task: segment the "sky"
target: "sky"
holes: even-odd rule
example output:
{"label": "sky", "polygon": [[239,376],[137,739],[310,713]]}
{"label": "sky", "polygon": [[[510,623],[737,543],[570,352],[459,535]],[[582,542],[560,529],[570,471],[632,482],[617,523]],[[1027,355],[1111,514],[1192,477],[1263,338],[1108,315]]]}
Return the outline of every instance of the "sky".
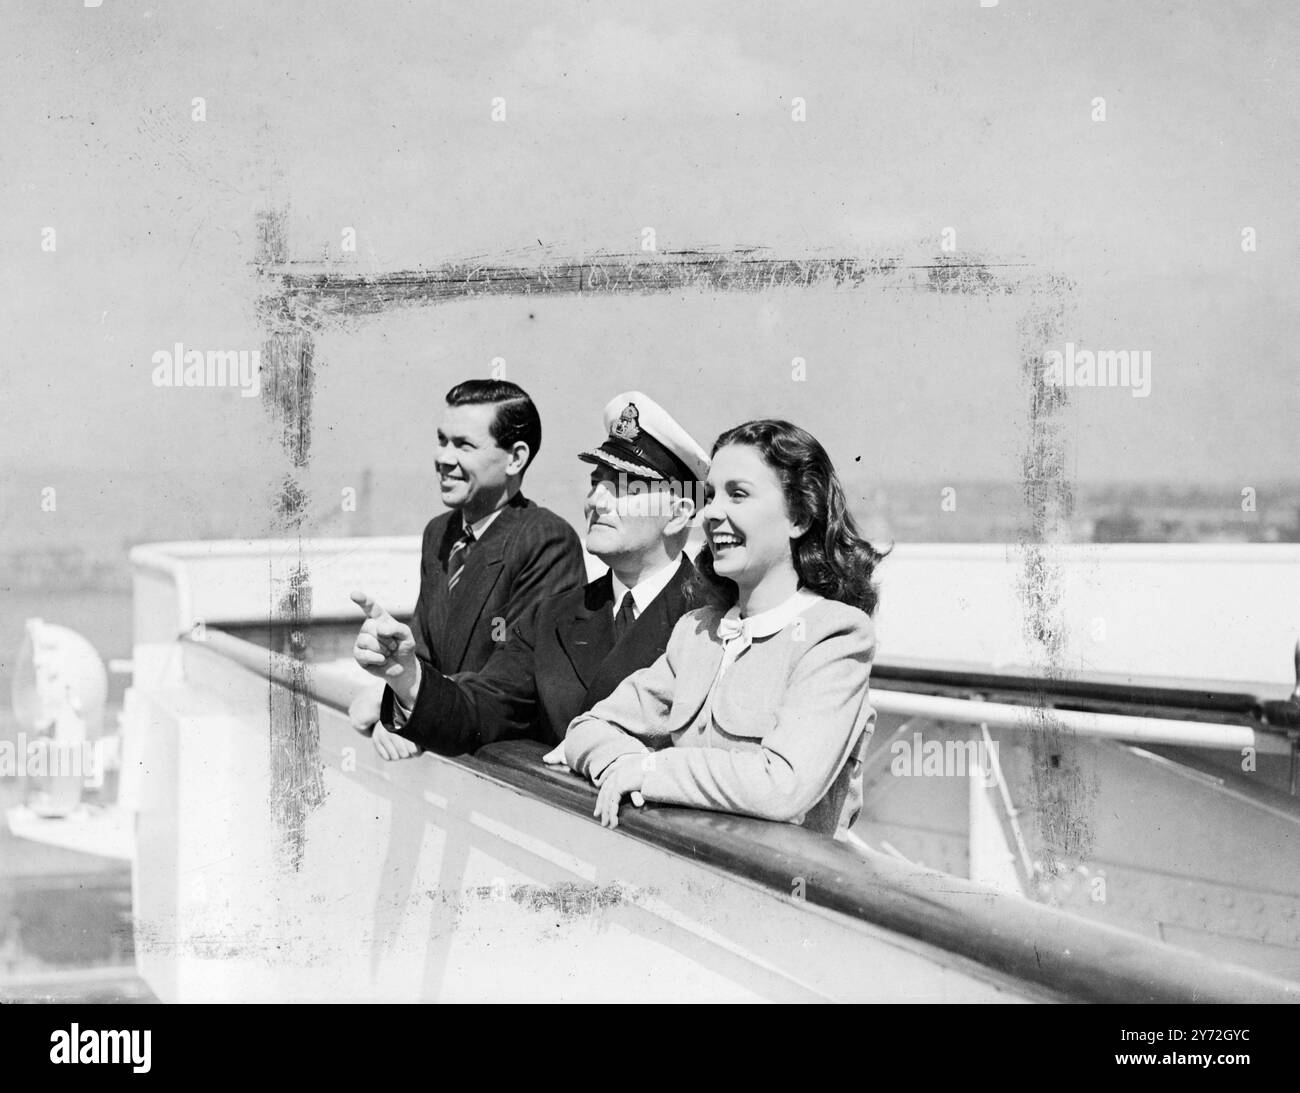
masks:
{"label": "sky", "polygon": [[[1300,455],[1300,392],[1293,346],[1300,302],[1293,275],[1300,183],[1296,6],[1290,2],[1178,4],[968,2],[694,3],[144,3],[104,0],[97,7],[19,0],[0,11],[0,187],[6,195],[0,218],[0,466],[65,485],[83,500],[53,523],[28,486],[0,485],[0,537],[65,536],[144,506],[182,514],[255,473],[277,474],[283,460],[261,401],[227,391],[156,388],[151,356],[161,348],[257,348],[255,218],[261,209],[286,209],[290,256],[375,274],[479,257],[507,261],[633,253],[653,226],[659,250],[758,248],[779,256],[902,254],[921,263],[939,254],[943,229],[954,229],[958,255],[1019,263],[1069,285],[1061,337],[1085,348],[1150,350],[1152,393],[1078,389],[1063,417],[1075,480],[1211,481],[1237,487],[1295,477]],[[840,466],[861,465],[884,479],[1016,478],[1029,427],[1014,330],[1026,300],[947,296],[867,288],[458,302],[336,325],[320,333],[314,467],[328,474],[424,468],[443,391],[503,355],[550,422],[539,484],[558,491],[613,393],[633,386],[675,408],[704,444],[743,415],[786,413],[821,437]],[[791,385],[790,359],[809,361],[808,385]],[[347,227],[356,230],[356,254],[339,247]]]}

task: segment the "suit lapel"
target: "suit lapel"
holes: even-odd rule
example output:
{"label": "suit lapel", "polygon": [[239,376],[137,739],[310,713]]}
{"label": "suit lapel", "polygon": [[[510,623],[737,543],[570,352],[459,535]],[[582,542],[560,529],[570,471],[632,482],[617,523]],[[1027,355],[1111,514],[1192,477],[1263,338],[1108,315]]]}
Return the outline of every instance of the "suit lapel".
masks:
{"label": "suit lapel", "polygon": [[585,586],[583,600],[569,621],[558,628],[558,638],[584,688],[589,687],[613,643],[613,620],[610,608],[613,600],[612,575],[608,572],[600,578]]}
{"label": "suit lapel", "polygon": [[[449,593],[445,592],[446,554],[441,555],[444,571],[444,594],[448,612],[444,636],[444,643],[450,667],[444,670],[451,672],[459,671],[470,637],[486,606],[489,597],[502,572],[506,551],[519,517],[519,509],[528,503],[518,493],[488,528],[482,539],[472,547],[455,589]],[[455,535],[446,546],[448,552]],[[457,536],[460,526],[454,521]]]}
{"label": "suit lapel", "polygon": [[454,670],[443,661],[447,653],[445,639],[450,612],[447,586],[446,567],[450,549],[460,531],[461,525],[459,514],[452,512],[443,520],[441,534],[436,532],[434,562],[432,568],[421,573],[421,597],[423,601],[422,640],[427,639],[428,646],[425,651],[432,663],[441,671]]}
{"label": "suit lapel", "polygon": [[588,709],[611,693],[629,674],[654,662],[664,652],[673,627],[685,610],[685,583],[695,568],[684,553],[676,572],[618,644],[608,653],[590,679],[584,681],[588,688],[584,708]]}

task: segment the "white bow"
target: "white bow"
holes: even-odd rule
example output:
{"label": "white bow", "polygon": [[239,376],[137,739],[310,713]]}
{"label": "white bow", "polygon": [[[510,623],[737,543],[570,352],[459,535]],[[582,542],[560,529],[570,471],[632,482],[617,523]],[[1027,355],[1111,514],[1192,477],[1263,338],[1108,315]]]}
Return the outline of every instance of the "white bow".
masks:
{"label": "white bow", "polygon": [[728,643],[742,636],[744,632],[744,621],[738,617],[724,616],[718,622],[718,636],[724,643]]}

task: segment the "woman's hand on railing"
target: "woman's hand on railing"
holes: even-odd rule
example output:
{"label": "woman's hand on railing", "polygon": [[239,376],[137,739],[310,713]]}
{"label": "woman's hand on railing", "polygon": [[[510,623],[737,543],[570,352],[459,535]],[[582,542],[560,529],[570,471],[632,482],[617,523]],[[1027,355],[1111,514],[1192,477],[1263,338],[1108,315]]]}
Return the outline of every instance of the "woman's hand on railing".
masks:
{"label": "woman's hand on railing", "polygon": [[645,775],[645,757],[638,755],[629,755],[614,761],[603,773],[598,784],[599,791],[593,815],[600,820],[602,826],[613,828],[618,825],[618,812],[623,796],[631,794],[633,806],[640,807],[645,803],[641,791]]}

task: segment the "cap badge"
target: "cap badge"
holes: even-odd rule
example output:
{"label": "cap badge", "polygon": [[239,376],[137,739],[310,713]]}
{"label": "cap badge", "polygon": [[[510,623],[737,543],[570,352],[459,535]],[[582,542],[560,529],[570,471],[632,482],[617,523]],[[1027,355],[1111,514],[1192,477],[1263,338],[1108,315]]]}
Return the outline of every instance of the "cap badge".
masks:
{"label": "cap badge", "polygon": [[611,427],[611,435],[630,442],[637,440],[641,431],[639,425],[639,412],[634,403],[629,403],[622,412],[619,418]]}

